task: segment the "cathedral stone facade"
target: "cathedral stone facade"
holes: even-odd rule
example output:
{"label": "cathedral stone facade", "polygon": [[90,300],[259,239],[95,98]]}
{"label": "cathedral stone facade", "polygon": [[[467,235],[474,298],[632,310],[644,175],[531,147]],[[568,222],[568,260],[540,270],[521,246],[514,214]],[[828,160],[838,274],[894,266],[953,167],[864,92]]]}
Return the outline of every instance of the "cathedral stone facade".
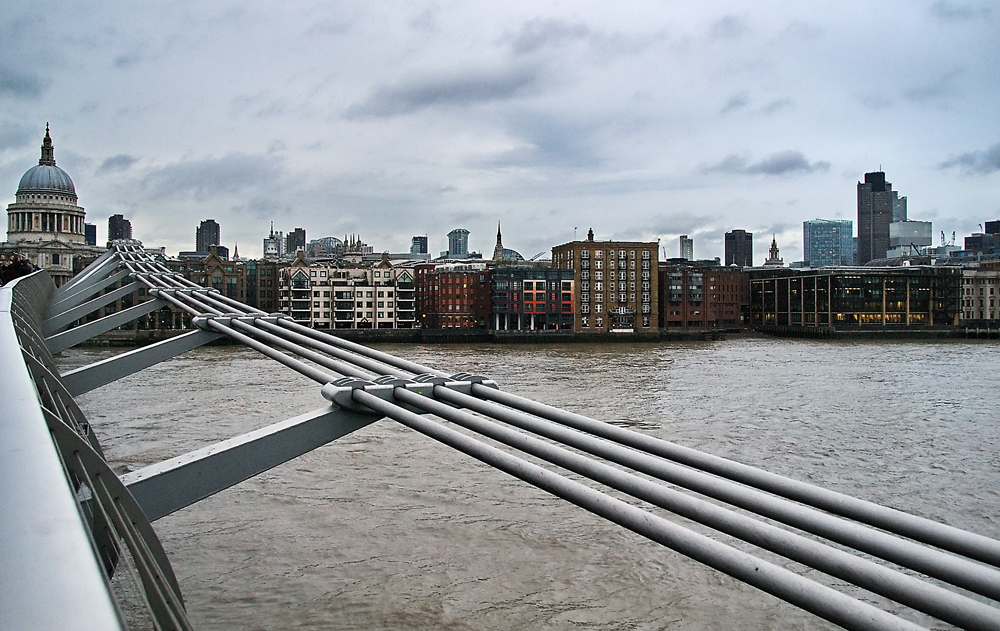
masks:
{"label": "cathedral stone facade", "polygon": [[52,141],[47,124],[39,163],[25,172],[19,183],[14,202],[7,206],[8,228],[8,241],[0,245],[0,253],[16,253],[28,259],[36,266],[48,270],[57,286],[63,284],[85,265],[85,261],[101,254],[105,249],[86,244],[85,210],[79,206],[74,184],[69,175],[56,165]]}

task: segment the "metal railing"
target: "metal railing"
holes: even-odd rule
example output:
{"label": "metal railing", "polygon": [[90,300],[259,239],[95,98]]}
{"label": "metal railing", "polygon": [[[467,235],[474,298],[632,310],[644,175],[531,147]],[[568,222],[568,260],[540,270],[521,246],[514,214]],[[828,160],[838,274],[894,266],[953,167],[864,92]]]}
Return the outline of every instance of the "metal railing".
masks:
{"label": "metal railing", "polygon": [[[548,492],[847,629],[916,629],[917,625],[854,596],[853,585],[964,629],[1000,629],[1000,542],[503,392],[490,379],[465,373],[450,374],[308,328],[283,315],[265,313],[175,275],[133,243],[121,244],[52,296],[43,318],[43,275],[21,280],[9,291],[21,296],[9,309],[28,381],[37,393],[36,423],[44,423],[53,438],[66,489],[82,526],[73,536],[88,535],[90,562],[100,570],[72,580],[109,588],[125,556],[143,592],[143,605],[160,629],[186,627],[176,583],[146,518],[152,521],[384,417],[391,419]],[[112,476],[73,396],[225,335],[314,380],[331,405],[116,478]],[[133,314],[168,304],[191,315],[198,330],[60,375],[52,370],[49,352],[118,325],[119,313],[67,329],[70,320],[122,284],[145,286],[151,299],[132,308]],[[847,583],[846,593],[682,526],[643,504],[683,517]],[[48,509],[41,503],[24,504],[24,521]],[[608,488],[605,492],[566,476],[564,470]],[[113,613],[122,618],[114,597],[103,596]],[[22,437],[22,442],[41,441],[37,431]],[[2,336],[0,346],[5,358],[13,354]],[[35,571],[26,561],[20,572]]]}

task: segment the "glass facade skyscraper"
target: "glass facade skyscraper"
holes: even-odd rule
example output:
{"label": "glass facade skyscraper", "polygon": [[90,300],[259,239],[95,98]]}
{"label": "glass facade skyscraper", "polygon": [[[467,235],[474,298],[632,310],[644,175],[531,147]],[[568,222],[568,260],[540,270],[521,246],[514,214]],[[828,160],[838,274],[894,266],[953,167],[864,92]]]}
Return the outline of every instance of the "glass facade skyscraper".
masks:
{"label": "glass facade skyscraper", "polygon": [[853,222],[849,220],[827,220],[818,219],[803,222],[803,260],[811,267],[837,266],[854,265],[853,243]]}
{"label": "glass facade skyscraper", "polygon": [[740,229],[725,233],[725,266],[735,265],[742,267],[753,267],[753,246],[752,244],[753,234]]}

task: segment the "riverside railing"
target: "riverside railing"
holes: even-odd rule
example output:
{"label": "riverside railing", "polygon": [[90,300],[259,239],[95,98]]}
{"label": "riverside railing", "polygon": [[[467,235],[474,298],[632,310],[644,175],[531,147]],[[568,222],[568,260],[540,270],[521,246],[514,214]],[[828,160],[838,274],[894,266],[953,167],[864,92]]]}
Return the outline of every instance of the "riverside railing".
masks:
{"label": "riverside railing", "polygon": [[[76,509],[80,523],[68,536],[79,553],[91,554],[91,570],[63,581],[104,586],[104,609],[124,620],[113,585],[124,559],[143,592],[140,602],[159,628],[184,628],[183,607],[166,560],[146,519],[153,521],[381,418],[389,418],[622,526],[848,629],[914,629],[919,627],[904,617],[704,535],[641,506],[642,502],[687,519],[964,629],[1000,629],[1000,542],[499,391],[497,383],[465,372],[452,375],[302,326],[283,315],[267,314],[209,289],[196,286],[143,252],[138,243],[120,243],[82,274],[53,294],[41,318],[45,291],[37,288],[49,282],[41,273],[17,282],[11,310],[28,314],[10,317],[29,380],[20,379],[18,388],[33,387],[39,396],[33,429],[19,439],[32,445],[24,459],[49,462],[52,469],[52,440],[47,447],[36,425],[48,427],[64,468],[63,488],[47,492],[63,496],[64,514]],[[85,419],[70,398],[222,336],[242,343],[315,381],[332,405],[109,480],[107,467]],[[49,355],[167,304],[190,314],[198,330],[56,376]],[[118,313],[69,328],[73,320],[144,286],[151,299]],[[49,499],[42,504],[20,497],[26,523],[46,510]],[[632,503],[564,475],[566,470],[641,503]],[[34,573],[29,557],[16,568],[21,573]],[[540,466],[518,455],[519,451],[553,467]],[[39,574],[57,569],[52,564],[42,564]],[[510,452],[480,439],[476,434],[507,447]],[[82,552],[78,541],[89,538],[89,548]],[[46,485],[57,484],[50,470]]]}

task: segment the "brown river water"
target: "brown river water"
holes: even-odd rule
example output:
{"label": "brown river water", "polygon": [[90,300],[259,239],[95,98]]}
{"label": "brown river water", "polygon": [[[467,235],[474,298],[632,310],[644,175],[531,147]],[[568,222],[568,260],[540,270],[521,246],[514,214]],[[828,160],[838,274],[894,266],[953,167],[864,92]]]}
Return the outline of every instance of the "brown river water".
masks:
{"label": "brown river water", "polygon": [[[586,512],[386,419],[154,523],[178,576],[192,622],[198,629],[573,629],[832,629],[832,625]],[[494,378],[505,390],[686,445],[1000,539],[1000,347],[986,342],[908,343],[815,342],[746,338],[699,343],[533,346],[390,345],[379,349],[451,372],[468,371]],[[116,471],[132,470],[325,405],[316,384],[241,346],[200,348],[79,398]],[[59,358],[64,369],[92,362],[116,351],[73,348]],[[908,619],[931,625],[922,615],[902,610]],[[808,571],[809,576],[836,585],[836,581]]]}

